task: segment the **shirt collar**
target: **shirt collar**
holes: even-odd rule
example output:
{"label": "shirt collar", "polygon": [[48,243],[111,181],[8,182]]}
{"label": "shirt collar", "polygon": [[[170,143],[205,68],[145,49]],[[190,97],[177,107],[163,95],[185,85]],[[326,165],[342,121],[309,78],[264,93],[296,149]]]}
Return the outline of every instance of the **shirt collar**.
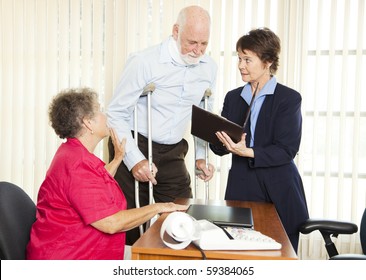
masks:
{"label": "shirt collar", "polygon": [[[274,94],[274,91],[276,87],[277,83],[276,77],[274,76],[272,76],[272,77],[264,86],[258,93],[257,91],[256,99],[262,97],[260,96],[270,95]],[[250,83],[248,83],[244,85],[244,86],[241,93],[241,97],[245,100],[247,104],[251,104],[250,103],[252,96],[252,89],[250,85]]]}

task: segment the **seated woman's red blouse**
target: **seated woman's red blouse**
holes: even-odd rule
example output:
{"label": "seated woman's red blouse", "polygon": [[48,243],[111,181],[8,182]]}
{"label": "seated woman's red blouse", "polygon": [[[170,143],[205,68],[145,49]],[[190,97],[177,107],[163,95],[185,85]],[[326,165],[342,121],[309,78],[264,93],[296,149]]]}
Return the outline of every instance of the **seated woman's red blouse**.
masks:
{"label": "seated woman's red blouse", "polygon": [[76,138],[69,138],[66,143],[61,144],[54,157],[45,179],[40,188],[37,203],[37,219],[32,227],[30,241],[27,247],[27,259],[36,259],[124,259],[125,233],[109,234],[104,233],[91,226],[91,223],[126,209],[126,200],[118,184],[105,168],[104,162],[90,152]]}

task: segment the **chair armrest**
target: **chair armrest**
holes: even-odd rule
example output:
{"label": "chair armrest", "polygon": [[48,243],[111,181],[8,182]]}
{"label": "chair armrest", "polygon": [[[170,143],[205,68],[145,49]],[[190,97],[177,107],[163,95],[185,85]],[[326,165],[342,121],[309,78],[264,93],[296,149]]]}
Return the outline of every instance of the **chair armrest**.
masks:
{"label": "chair armrest", "polygon": [[334,235],[343,234],[352,234],[358,231],[358,229],[357,225],[353,223],[333,220],[310,219],[309,219],[307,221],[303,223],[300,227],[300,232],[304,234],[308,234],[313,231],[318,230],[321,232],[326,232],[330,234],[336,234]]}
{"label": "chair armrest", "polygon": [[330,260],[366,260],[366,255],[358,254],[340,254],[342,255],[337,255],[330,258]]}

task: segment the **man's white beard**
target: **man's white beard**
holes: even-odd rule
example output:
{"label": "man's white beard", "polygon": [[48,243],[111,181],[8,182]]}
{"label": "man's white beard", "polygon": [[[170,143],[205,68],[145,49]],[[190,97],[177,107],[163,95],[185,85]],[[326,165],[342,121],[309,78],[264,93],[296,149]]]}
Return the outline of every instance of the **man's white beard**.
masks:
{"label": "man's white beard", "polygon": [[189,52],[189,53],[183,55],[181,49],[180,39],[179,36],[176,42],[178,50],[179,53],[181,58],[187,65],[191,65],[198,64],[200,60],[201,56],[196,57],[194,53],[193,52]]}
{"label": "man's white beard", "polygon": [[182,54],[180,54],[180,55],[182,59],[186,64],[191,65],[198,64],[200,59],[200,56],[196,57],[194,57],[194,54],[190,53],[188,53],[184,55]]}

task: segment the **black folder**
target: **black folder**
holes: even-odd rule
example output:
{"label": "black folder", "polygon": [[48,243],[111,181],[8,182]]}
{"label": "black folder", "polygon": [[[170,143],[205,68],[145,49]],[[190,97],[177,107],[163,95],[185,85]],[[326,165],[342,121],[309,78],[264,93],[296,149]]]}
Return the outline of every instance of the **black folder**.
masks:
{"label": "black folder", "polygon": [[223,131],[227,133],[235,143],[239,142],[243,133],[243,127],[220,116],[216,114],[212,113],[197,106],[192,105],[192,115],[191,134],[208,142],[215,145],[222,145],[215,134],[218,131]]}
{"label": "black folder", "polygon": [[219,226],[230,226],[239,227],[254,228],[254,225],[251,208],[247,208],[226,206],[211,205],[191,204],[187,210],[186,213],[190,215],[196,219],[196,220],[200,220],[204,219],[209,221]]}

